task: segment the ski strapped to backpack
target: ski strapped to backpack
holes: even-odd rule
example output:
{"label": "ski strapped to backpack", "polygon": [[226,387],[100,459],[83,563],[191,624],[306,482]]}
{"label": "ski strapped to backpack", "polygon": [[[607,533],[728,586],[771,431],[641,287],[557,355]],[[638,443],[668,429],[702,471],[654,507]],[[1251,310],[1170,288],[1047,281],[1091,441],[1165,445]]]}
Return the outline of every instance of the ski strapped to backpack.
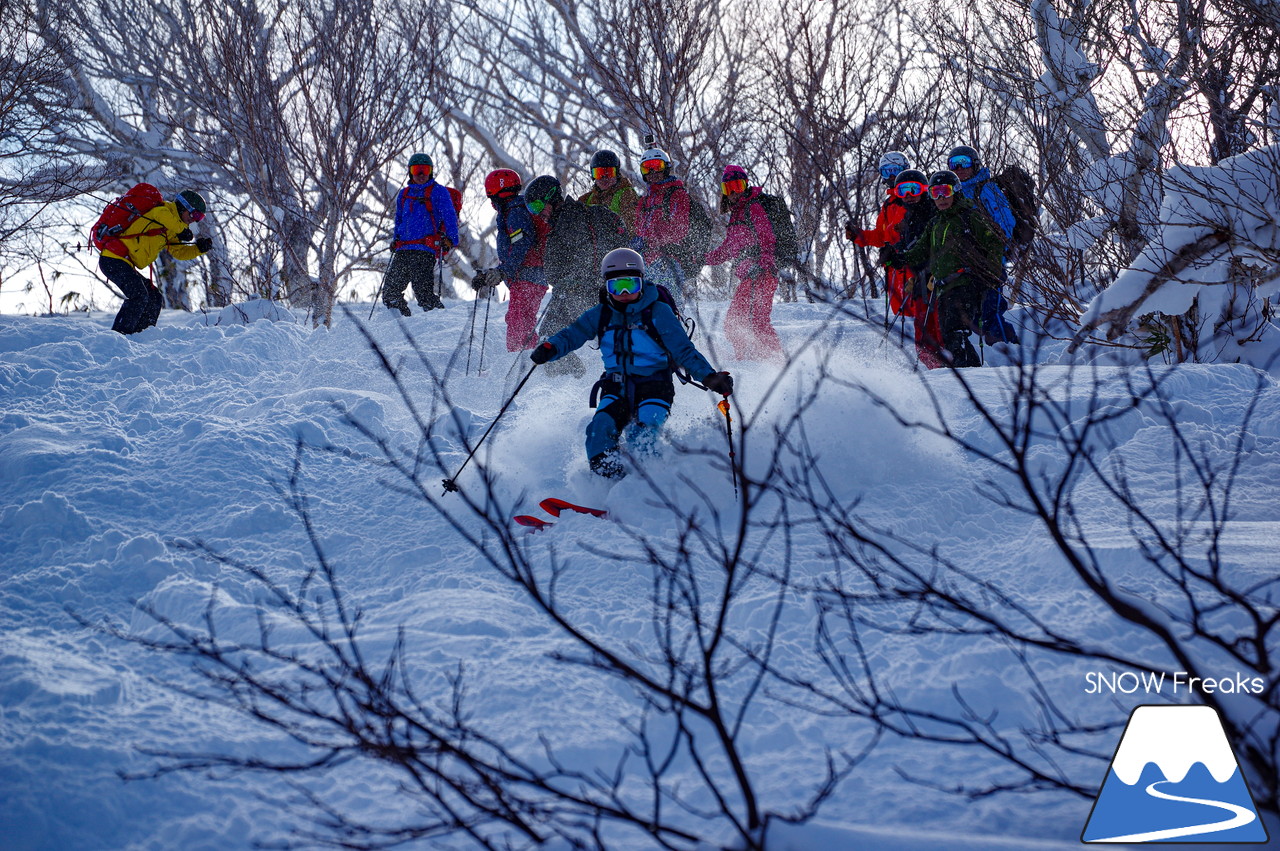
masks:
{"label": "ski strapped to backpack", "polygon": [[152,210],[164,203],[163,195],[154,185],[142,182],[132,187],[122,196],[110,202],[90,230],[90,243],[100,251],[109,251],[122,257],[128,257],[128,250],[123,240],[161,235],[167,233],[167,227],[156,221],[157,228],[144,230],[133,234],[125,234],[126,230]]}

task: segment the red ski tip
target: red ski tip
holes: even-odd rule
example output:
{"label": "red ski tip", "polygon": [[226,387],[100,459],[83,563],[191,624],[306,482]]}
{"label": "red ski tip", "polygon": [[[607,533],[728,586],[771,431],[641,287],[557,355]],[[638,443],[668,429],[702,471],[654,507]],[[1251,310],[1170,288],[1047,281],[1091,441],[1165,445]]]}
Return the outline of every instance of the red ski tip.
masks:
{"label": "red ski tip", "polygon": [[554,516],[559,517],[562,511],[567,510],[599,517],[607,517],[607,511],[603,509],[593,508],[574,504],[562,499],[554,498],[549,498],[541,501],[538,505],[546,512]]}
{"label": "red ski tip", "polygon": [[515,523],[535,530],[547,528],[553,525],[552,523],[530,515],[518,515],[512,518]]}

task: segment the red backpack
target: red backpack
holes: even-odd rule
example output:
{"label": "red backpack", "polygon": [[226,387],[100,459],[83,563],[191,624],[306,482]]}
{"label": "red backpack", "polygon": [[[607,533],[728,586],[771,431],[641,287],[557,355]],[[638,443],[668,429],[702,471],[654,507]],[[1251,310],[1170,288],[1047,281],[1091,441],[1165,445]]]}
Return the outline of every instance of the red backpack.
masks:
{"label": "red backpack", "polygon": [[165,202],[161,193],[155,186],[145,182],[136,184],[123,195],[108,204],[90,232],[91,245],[100,251],[108,250],[122,256],[128,256],[127,248],[122,240],[126,238],[138,238],[166,233],[164,226],[123,237],[124,231],[140,218]]}

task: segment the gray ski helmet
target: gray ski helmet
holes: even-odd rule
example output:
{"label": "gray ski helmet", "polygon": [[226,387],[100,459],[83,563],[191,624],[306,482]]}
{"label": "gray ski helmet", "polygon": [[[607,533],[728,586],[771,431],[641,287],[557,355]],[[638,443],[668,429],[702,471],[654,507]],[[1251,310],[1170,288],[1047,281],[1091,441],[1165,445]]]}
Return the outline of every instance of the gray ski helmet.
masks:
{"label": "gray ski helmet", "polygon": [[961,145],[952,149],[948,155],[948,168],[953,170],[956,166],[952,162],[953,158],[962,157],[967,157],[971,160],[971,168],[978,169],[982,167],[982,163],[977,150],[972,146]]}
{"label": "gray ski helmet", "polygon": [[525,190],[526,203],[536,201],[542,201],[549,205],[555,205],[561,198],[561,183],[552,175],[540,175],[528,184]]}
{"label": "gray ski helmet", "polygon": [[641,254],[629,248],[617,248],[606,254],[601,263],[601,276],[606,280],[616,277],[637,276],[642,278],[645,274],[645,264]]}
{"label": "gray ski helmet", "polygon": [[590,166],[591,169],[600,168],[620,168],[621,166],[618,155],[612,151],[608,150],[599,150],[591,157]]}
{"label": "gray ski helmet", "polygon": [[946,184],[956,187],[960,186],[961,181],[955,173],[949,170],[941,170],[935,172],[930,176],[929,185],[934,186]]}

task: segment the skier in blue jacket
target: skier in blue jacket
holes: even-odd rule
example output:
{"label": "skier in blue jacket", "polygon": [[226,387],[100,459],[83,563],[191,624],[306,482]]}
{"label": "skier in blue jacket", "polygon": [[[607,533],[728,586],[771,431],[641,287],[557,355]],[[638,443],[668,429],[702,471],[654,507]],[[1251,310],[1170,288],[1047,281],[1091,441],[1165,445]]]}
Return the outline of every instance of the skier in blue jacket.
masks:
{"label": "skier in blue jacket", "polygon": [[433,276],[437,259],[443,260],[458,242],[458,224],[456,211],[448,188],[433,181],[433,162],[426,153],[415,153],[409,160],[409,183],[397,194],[392,259],[384,280],[382,303],[408,317],[410,311],[404,295],[407,286],[411,285],[418,304],[424,310],[445,307],[434,287]]}
{"label": "skier in blue jacket", "polygon": [[[980,207],[999,229],[1006,245],[1010,244],[1016,221],[1010,202],[1001,188],[993,179],[988,168],[981,161],[978,151],[974,147],[961,145],[952,149],[948,157],[948,168],[960,178],[960,193]],[[1001,287],[989,290],[981,303],[981,330],[988,345],[1004,341],[1016,343],[1019,337],[1003,316],[1010,306],[1002,291],[1008,272],[1001,269]]]}
{"label": "skier in blue jacket", "polygon": [[733,380],[728,372],[715,371],[689,338],[670,305],[661,299],[656,285],[646,280],[644,259],[633,249],[619,248],[607,253],[600,266],[605,283],[599,304],[587,310],[577,320],[533,350],[530,357],[537,365],[555,360],[598,338],[605,372],[591,391],[596,413],[586,429],[586,451],[592,471],[607,478],[620,478],[626,474],[618,455],[619,438],[625,428],[630,451],[639,454],[654,452],[658,432],[668,416],[674,398],[673,369],[678,366],[699,377],[707,389],[728,397],[733,391]]}

